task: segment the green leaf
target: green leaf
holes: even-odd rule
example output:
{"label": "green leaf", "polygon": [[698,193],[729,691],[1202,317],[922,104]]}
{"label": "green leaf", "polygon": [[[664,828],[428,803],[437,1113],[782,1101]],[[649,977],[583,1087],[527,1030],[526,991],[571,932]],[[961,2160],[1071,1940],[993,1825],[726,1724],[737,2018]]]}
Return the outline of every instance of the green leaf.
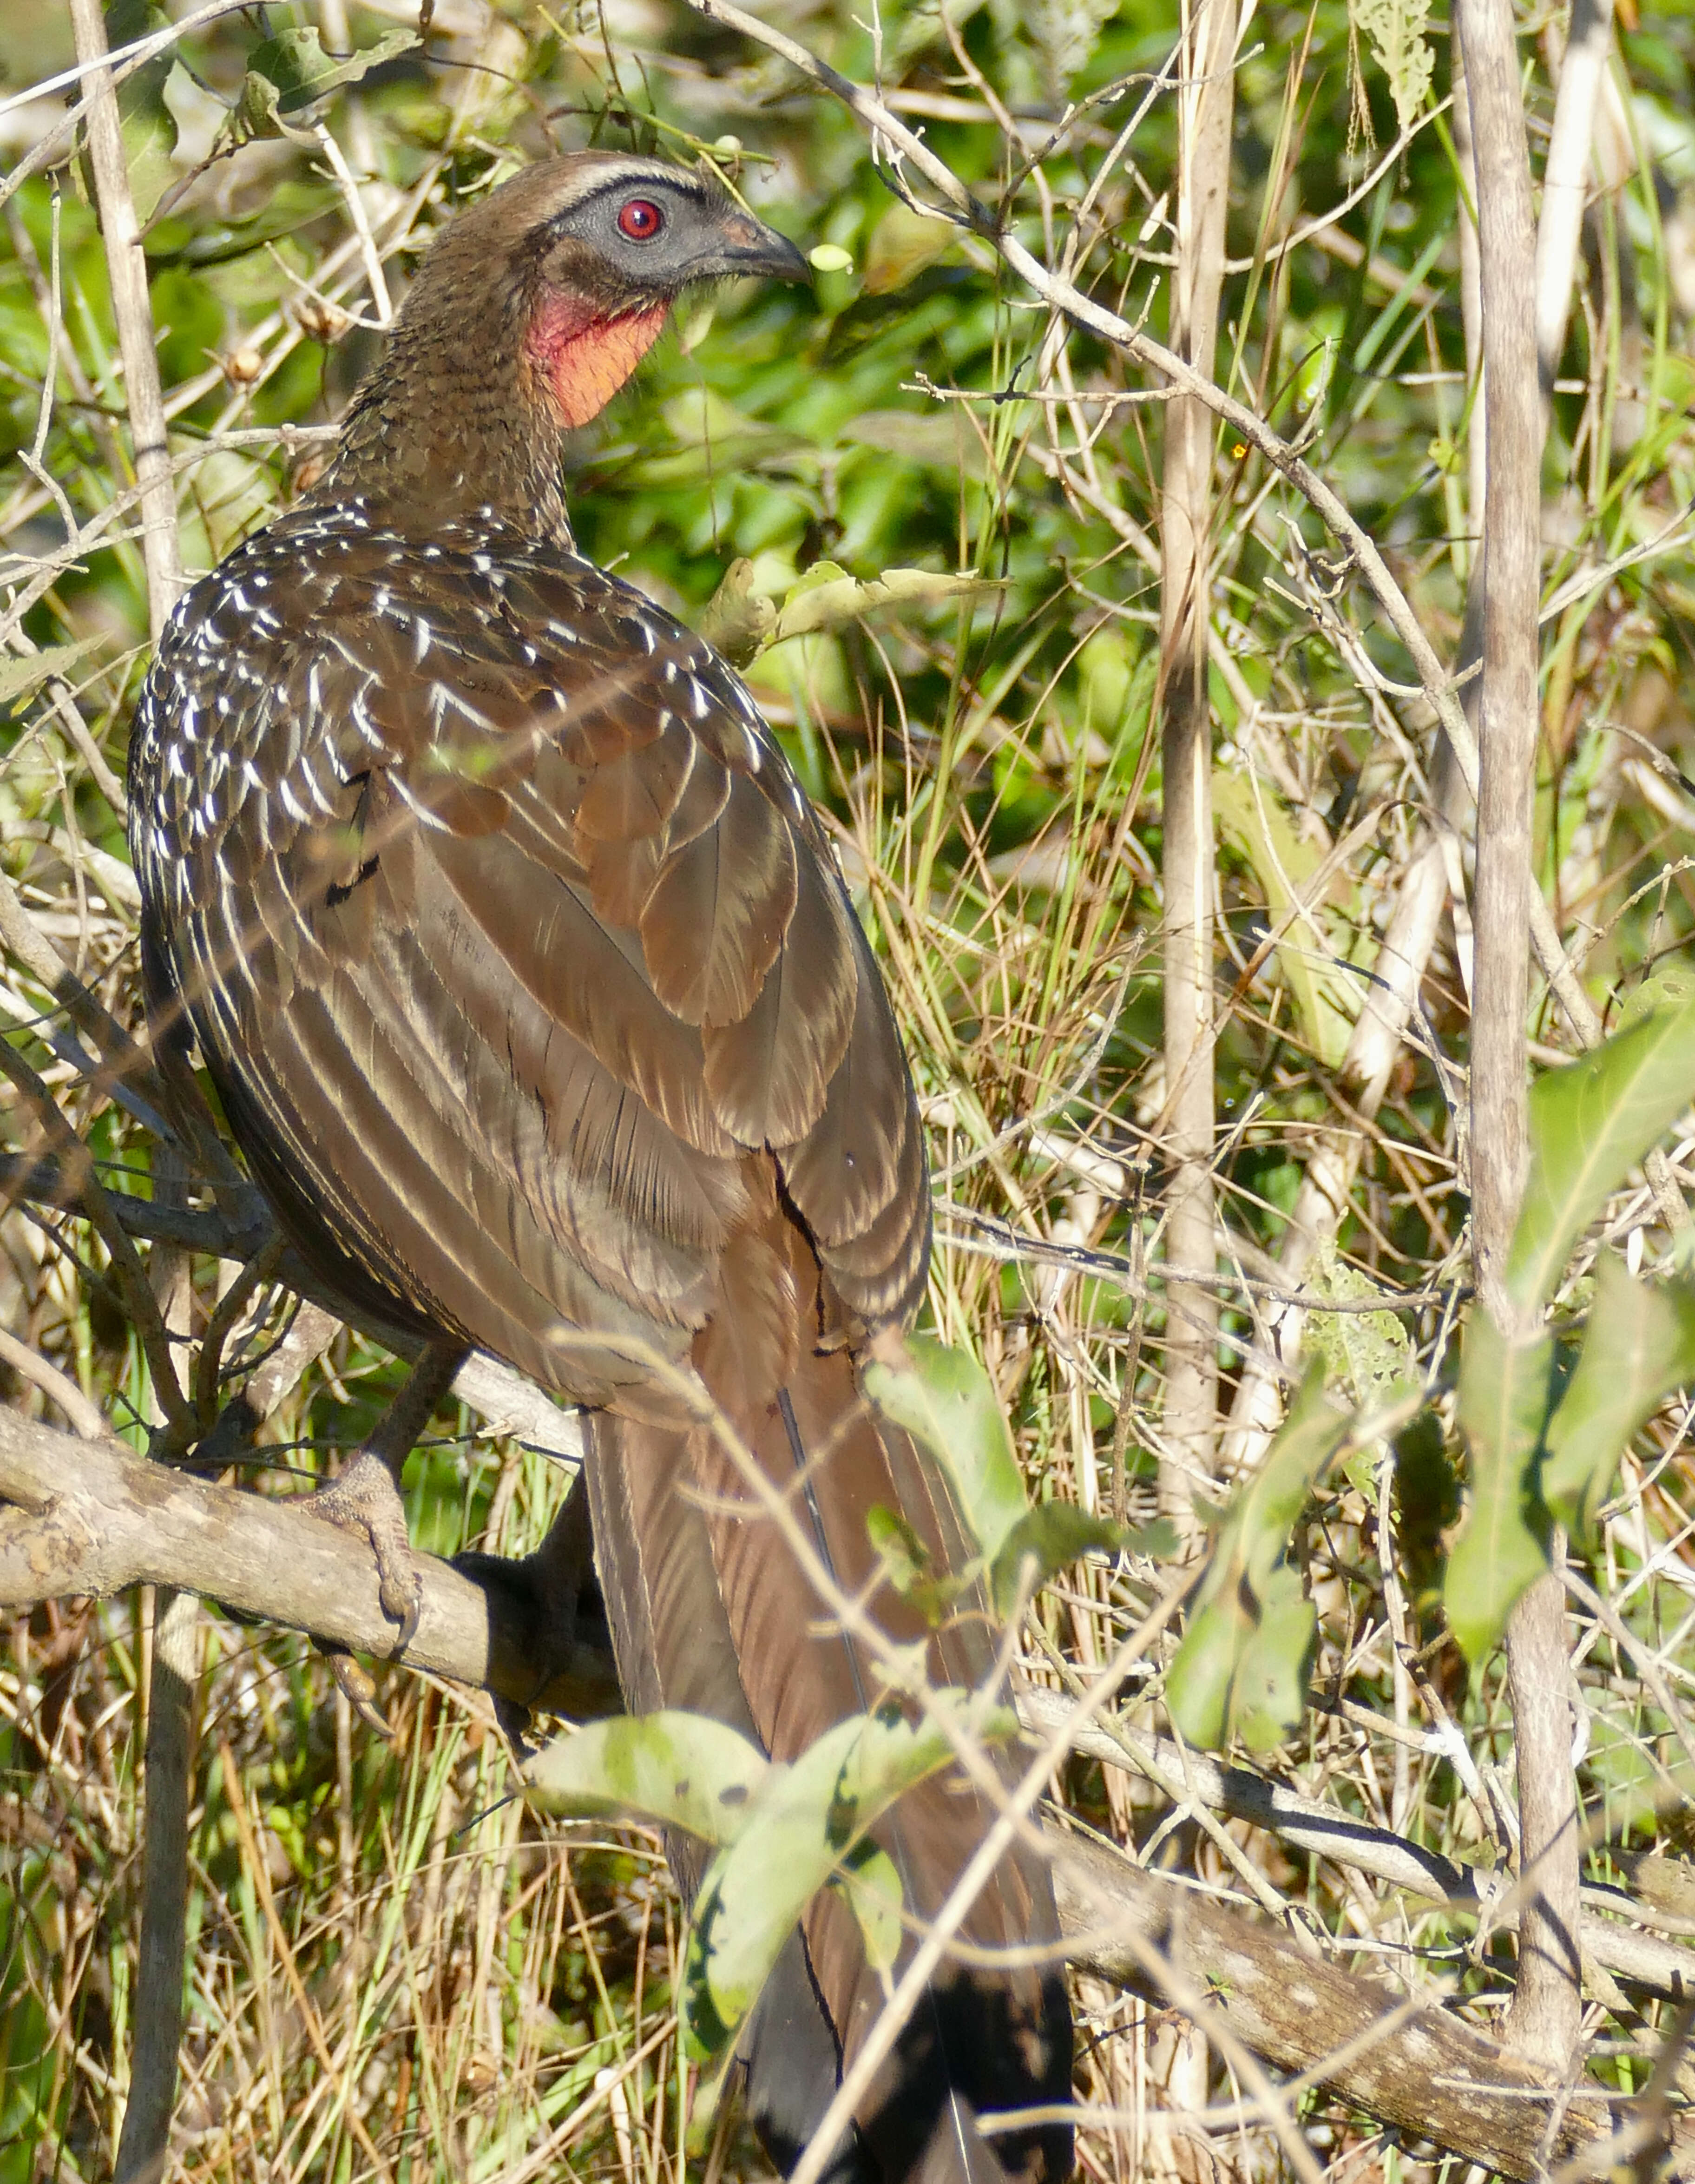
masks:
{"label": "green leaf", "polygon": [[876,296],[897,291],[946,254],[954,242],[957,232],[952,222],[918,213],[898,199],[889,203],[873,229],[865,255],[863,284],[867,294]]}
{"label": "green leaf", "polygon": [[962,476],[979,483],[988,476],[989,465],[983,443],[959,405],[949,404],[940,414],[908,410],[878,410],[861,412],[840,426],[837,437],[846,446],[871,447],[956,480]]}
{"label": "green leaf", "polygon": [[1620,1033],[1635,1028],[1652,1017],[1695,1002],[1695,966],[1681,953],[1664,956],[1645,978],[1625,995],[1620,1009],[1614,1032]]}
{"label": "green leaf", "polygon": [[0,705],[10,705],[30,694],[51,678],[66,676],[71,668],[103,640],[97,635],[47,649],[26,657],[8,659],[0,663]]}
{"label": "green leaf", "polygon": [[338,60],[325,52],[316,27],[284,31],[254,47],[234,107],[220,133],[220,142],[239,145],[257,137],[309,136],[309,131],[291,127],[291,120],[337,90],[360,80],[373,69],[420,45],[416,31],[397,29],[382,34],[374,43]]}
{"label": "green leaf", "polygon": [[695,387],[665,402],[661,415],[675,445],[671,451],[658,450],[629,465],[620,476],[629,485],[661,491],[734,476],[738,472],[768,470],[810,472],[816,468],[818,451],[814,443],[803,435],[773,426],[746,415],[711,389]]}
{"label": "green leaf", "polygon": [[897,1365],[873,1357],[862,1367],[861,1383],[867,1398],[895,1424],[902,1427],[939,1459],[951,1483],[966,1524],[991,1566],[1029,1507],[1011,1433],[995,1387],[983,1368],[967,1351],[945,1346],[930,1336],[909,1338],[905,1360]]}
{"label": "green leaf", "polygon": [[1325,1395],[1322,1362],[1315,1360],[1259,1471],[1233,1498],[1167,1680],[1167,1703],[1183,1735],[1199,1748],[1218,1749],[1239,1736],[1254,1749],[1267,1749],[1282,1741],[1300,1719],[1317,1623],[1297,1571],[1285,1559],[1291,1535],[1314,1485],[1347,1439],[1351,1420]]}
{"label": "green leaf", "polygon": [[867,1836],[845,1858],[834,1880],[849,1903],[860,1926],[867,1961],[874,1972],[892,1971],[899,1958],[903,1932],[904,1896],[898,1871],[890,1856]]}
{"label": "green leaf", "polygon": [[[1347,1388],[1361,1410],[1387,1407],[1419,1386],[1421,1379],[1410,1336],[1394,1311],[1331,1312],[1316,1309],[1307,1320],[1304,1339],[1310,1351],[1324,1361],[1331,1378]],[[1324,1302],[1354,1303],[1388,1295],[1380,1285],[1341,1258],[1331,1243],[1313,1256],[1306,1285]]]}
{"label": "green leaf", "polygon": [[1443,1591],[1449,1625],[1469,1662],[1479,1665],[1492,1650],[1517,1600],[1548,1566],[1548,1520],[1538,1482],[1542,1439],[1554,1393],[1554,1346],[1551,1335],[1527,1343],[1509,1343],[1480,1309],[1467,1322],[1456,1412],[1471,1457],[1470,1503],[1447,1566]]}
{"label": "green leaf", "polygon": [[1695,1378],[1695,1285],[1687,1281],[1650,1286],[1633,1280],[1618,1260],[1609,1254],[1598,1262],[1597,1288],[1579,1359],[1547,1430],[1541,1486],[1549,1512],[1582,1540],[1592,1536],[1596,1512],[1611,1489],[1620,1458],[1636,1434],[1671,1391]]}
{"label": "green leaf", "polygon": [[543,1811],[563,1817],[634,1816],[676,1828],[720,1847],[733,1841],[745,1823],[757,1794],[772,1768],[752,1742],[720,1721],[676,1710],[599,1721],[553,1740],[526,1765],[523,1776],[527,1798]]}
{"label": "green leaf", "polygon": [[[154,210],[162,195],[178,179],[174,155],[178,142],[177,123],[163,95],[176,56],[168,49],[133,70],[118,86],[117,99],[131,195],[138,220],[144,224]],[[115,0],[104,12],[109,43],[114,50],[171,25],[165,10],[144,0]]]}
{"label": "green leaf", "polygon": [[867,1513],[867,1531],[889,1582],[934,1628],[944,1621],[959,1596],[975,1584],[984,1570],[981,1557],[974,1557],[962,1572],[939,1578],[934,1574],[934,1558],[913,1528],[897,1513],[883,1505],[874,1505]]}
{"label": "green leaf", "polygon": [[1347,994],[1326,960],[1339,954],[1324,918],[1322,900],[1314,898],[1314,884],[1324,860],[1319,847],[1299,836],[1284,808],[1263,786],[1243,772],[1218,768],[1213,775],[1213,794],[1218,827],[1252,866],[1263,892],[1272,923],[1282,933],[1274,953],[1307,1036],[1329,1066],[1340,1064],[1352,1031]]}
{"label": "green leaf", "polygon": [[[732,2041],[808,1900],[843,1866],[871,1826],[908,1788],[950,1763],[954,1747],[939,1725],[928,1717],[911,1724],[893,1708],[840,1724],[789,1767],[772,1767],[737,1839],[712,1861],[696,1898],[683,1983],[683,2031],[692,2057],[704,2061]],[[872,1863],[850,1866],[849,1898],[857,1908],[870,1891],[869,1920],[881,1938],[870,1946],[888,1947],[895,1869]],[[930,1704],[973,1724],[979,1737],[1003,1738],[1016,1732],[1016,1719],[1003,1708],[978,1721],[973,1694],[946,1691],[929,1693]]]}
{"label": "green leaf", "polygon": [[1163,1520],[1144,1528],[1124,1527],[1069,1502],[1055,1500],[1034,1505],[1012,1527],[993,1560],[990,1574],[991,1596],[996,1613],[1003,1618],[1012,1613],[1025,1589],[1036,1590],[1059,1570],[1092,1552],[1114,1555],[1123,1552],[1168,1559],[1177,1552],[1179,1543],[1174,1529]]}
{"label": "green leaf", "polygon": [[1508,1261],[1508,1283],[1521,1305],[1542,1304],[1552,1295],[1574,1245],[1608,1197],[1690,1104],[1695,1081],[1695,1003],[1658,1015],[1609,1040],[1568,1067],[1547,1071],[1530,1093],[1531,1165],[1524,1202]]}
{"label": "green leaf", "polygon": [[698,621],[699,633],[734,666],[745,666],[768,641],[776,623],[777,611],[772,600],[753,591],[754,563],[742,556],[731,563]]}
{"label": "green leaf", "polygon": [[861,582],[835,569],[830,581],[817,581],[818,564],[789,591],[780,610],[772,640],[773,644],[836,627],[886,606],[929,607],[995,590],[998,584],[968,572],[956,574],[900,567],[886,569],[877,579]]}

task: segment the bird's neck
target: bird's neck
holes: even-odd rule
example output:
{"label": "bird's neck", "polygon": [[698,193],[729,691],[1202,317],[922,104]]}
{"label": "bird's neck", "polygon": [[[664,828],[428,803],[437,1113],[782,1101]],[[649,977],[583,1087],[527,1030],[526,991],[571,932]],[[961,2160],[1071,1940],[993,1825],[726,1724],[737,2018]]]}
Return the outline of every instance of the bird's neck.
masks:
{"label": "bird's neck", "polygon": [[361,388],[343,423],[340,443],[314,498],[360,498],[375,509],[415,526],[485,511],[527,534],[570,542],[569,526],[560,479],[560,433],[591,421],[624,385],[662,328],[666,309],[616,310],[588,298],[551,294],[535,304],[494,304],[446,330],[432,319],[410,326],[403,312],[382,364]]}

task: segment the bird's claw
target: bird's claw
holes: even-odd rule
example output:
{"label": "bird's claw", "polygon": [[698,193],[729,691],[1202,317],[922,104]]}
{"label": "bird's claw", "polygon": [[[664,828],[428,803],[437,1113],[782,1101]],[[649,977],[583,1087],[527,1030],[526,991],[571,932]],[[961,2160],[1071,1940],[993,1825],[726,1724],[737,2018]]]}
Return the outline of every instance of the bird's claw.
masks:
{"label": "bird's claw", "polygon": [[[363,1449],[336,1481],[304,1498],[302,1506],[308,1513],[368,1539],[376,1563],[380,1603],[386,1616],[399,1626],[391,1657],[403,1656],[416,1635],[422,1606],[422,1579],[415,1562],[406,1528],[404,1507],[391,1471],[378,1455]],[[349,1690],[348,1696],[360,1707],[360,1700]]]}

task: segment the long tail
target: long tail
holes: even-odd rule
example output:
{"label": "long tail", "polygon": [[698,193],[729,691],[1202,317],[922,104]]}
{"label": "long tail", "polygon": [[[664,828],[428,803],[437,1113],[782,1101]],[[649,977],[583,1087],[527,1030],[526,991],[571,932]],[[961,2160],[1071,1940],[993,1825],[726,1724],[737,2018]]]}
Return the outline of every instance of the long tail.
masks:
{"label": "long tail", "polygon": [[[634,1709],[677,1706],[711,1713],[753,1735],[775,1758],[792,1758],[879,1692],[874,1666],[839,1630],[728,1451],[707,1430],[680,1431],[598,1414],[588,1471],[599,1565],[627,1698]],[[1061,2125],[983,2137],[977,2115],[1068,2100],[1071,2053],[1069,2014],[1057,1965],[986,1970],[945,1963],[856,2113],[856,2127],[836,2152],[833,2184],[1056,2183],[1072,2170],[1071,2132]],[[992,1671],[995,1636],[982,1613],[964,1613],[936,1634],[878,1576],[866,1519],[876,1504],[898,1509],[942,1571],[962,1568],[967,1547],[944,1479],[911,1439],[866,1409],[848,1353],[800,1344],[775,1398],[738,1405],[735,1423],[764,1474],[783,1491],[844,1592],[864,1597],[890,1641],[928,1642],[933,1680],[977,1685]],[[883,1986],[866,1964],[856,1920],[833,1891],[817,1897],[778,1965],[743,2041],[750,2112],[773,2159],[792,2166],[883,2004]],[[923,1920],[943,1904],[991,1822],[987,1802],[959,1777],[942,1776],[906,1794],[878,1834],[902,1874],[909,1909]],[[1051,1880],[1040,1860],[1015,1849],[1002,1859],[961,1931],[967,1941],[986,1949],[1057,1941]],[[699,1847],[677,1843],[672,1860],[685,1893],[700,1880]]]}

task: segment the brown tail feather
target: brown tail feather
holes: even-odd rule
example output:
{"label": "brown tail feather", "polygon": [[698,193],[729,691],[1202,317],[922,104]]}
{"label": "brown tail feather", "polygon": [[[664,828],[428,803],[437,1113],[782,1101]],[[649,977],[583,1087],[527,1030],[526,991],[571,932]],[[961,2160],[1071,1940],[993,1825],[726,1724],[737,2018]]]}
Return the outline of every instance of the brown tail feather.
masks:
{"label": "brown tail feather", "polygon": [[[873,1652],[844,1635],[732,1451],[712,1429],[685,1432],[604,1417],[596,1419],[590,1477],[601,1576],[632,1705],[696,1707],[751,1732],[774,1758],[788,1760],[882,1692]],[[776,1346],[788,1377],[763,1401],[748,1389],[744,1349],[736,1371],[710,1374],[743,1444],[846,1595],[866,1601],[881,1632],[896,1644],[925,1643],[933,1681],[976,1685],[993,1672],[994,1635],[979,1605],[935,1633],[881,1578],[866,1521],[876,1505],[898,1509],[942,1571],[962,1567],[967,1547],[944,1479],[910,1437],[875,1418],[860,1396],[849,1351],[813,1348],[816,1289],[793,1339]],[[1069,2088],[1070,2022],[1057,1969],[990,1971],[945,1964],[857,2112],[857,2153],[844,2148],[839,2178],[931,2184],[1053,2184],[1071,2171],[1070,2131],[1056,2126],[984,2141],[975,2114],[1065,2100]],[[856,1924],[839,1897],[816,1897],[744,2039],[750,2106],[773,2158],[791,2163],[882,2007],[883,1986],[866,1964]],[[902,1875],[910,1913],[923,1920],[943,1904],[992,1819],[986,1801],[961,1779],[940,1776],[908,1793],[877,1832]],[[988,1948],[1057,1940],[1051,1886],[1040,1860],[1017,1850],[1004,1858],[961,1929],[967,1941]],[[679,1881],[698,1879],[698,1853],[677,1846]],[[756,1328],[748,1331],[748,1349],[773,1352]]]}

